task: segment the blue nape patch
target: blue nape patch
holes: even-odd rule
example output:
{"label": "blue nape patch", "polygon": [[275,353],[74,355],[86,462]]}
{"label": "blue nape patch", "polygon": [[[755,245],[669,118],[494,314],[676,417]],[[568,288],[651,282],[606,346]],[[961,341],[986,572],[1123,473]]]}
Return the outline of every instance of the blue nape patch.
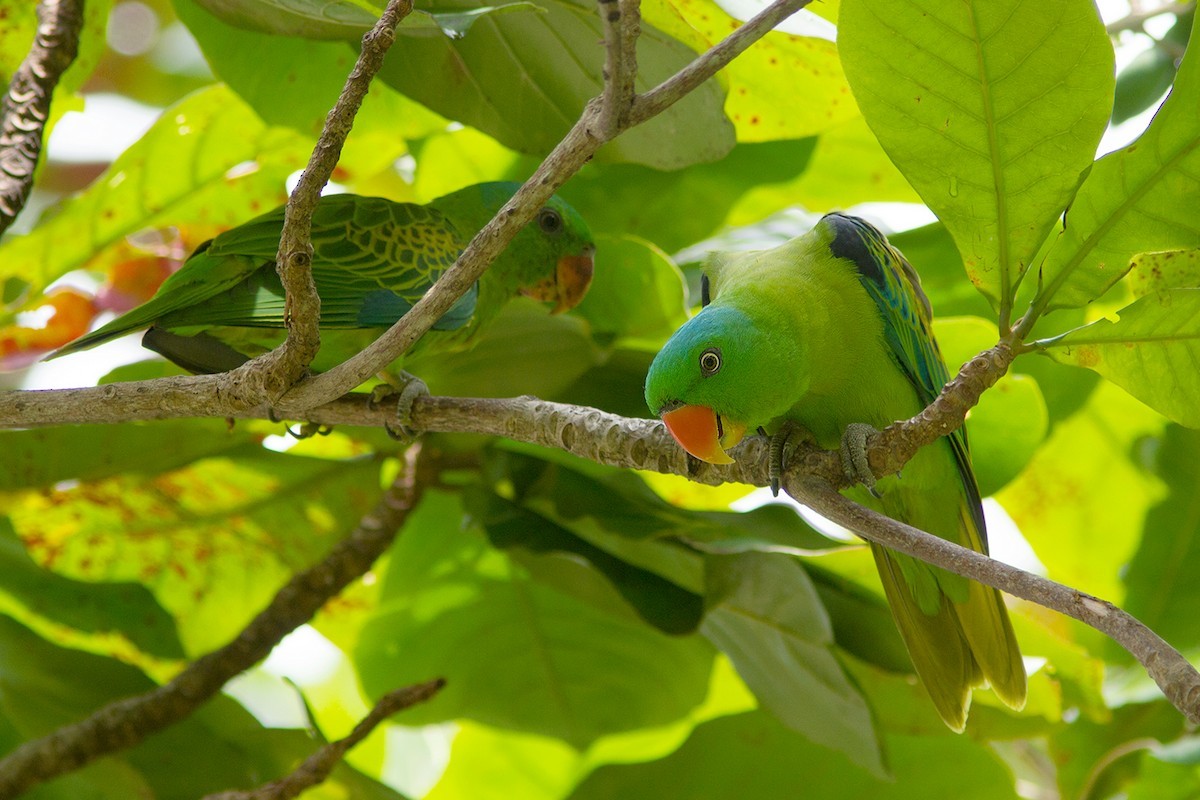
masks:
{"label": "blue nape patch", "polygon": [[[365,327],[389,327],[410,310],[413,304],[403,297],[388,290],[378,290],[369,293],[364,296],[361,310],[358,315],[358,323]],[[432,326],[434,330],[453,330],[463,327],[473,315],[479,288],[475,285],[464,295]]]}

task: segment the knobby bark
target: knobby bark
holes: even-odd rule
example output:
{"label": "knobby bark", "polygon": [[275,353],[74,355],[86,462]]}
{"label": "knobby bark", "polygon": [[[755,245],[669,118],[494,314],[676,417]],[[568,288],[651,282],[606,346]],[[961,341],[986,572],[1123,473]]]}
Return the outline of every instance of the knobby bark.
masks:
{"label": "knobby bark", "polygon": [[61,78],[76,57],[83,24],[84,8],[83,0],[41,0],[37,7],[38,24],[34,42],[28,55],[11,78],[7,92],[0,103],[0,234],[7,230],[23,208],[32,187],[35,170],[40,158],[53,93]]}

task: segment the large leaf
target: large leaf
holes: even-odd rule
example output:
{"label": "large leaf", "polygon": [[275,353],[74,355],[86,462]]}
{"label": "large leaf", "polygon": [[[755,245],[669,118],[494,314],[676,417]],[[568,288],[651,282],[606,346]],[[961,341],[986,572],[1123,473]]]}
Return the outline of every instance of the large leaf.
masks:
{"label": "large leaf", "polygon": [[848,757],[854,763],[881,777],[887,775],[869,707],[852,681],[846,676],[832,648],[833,638],[829,620],[814,587],[799,563],[784,556],[752,553],[732,556],[711,556],[706,559],[707,609],[701,630],[708,639],[727,654],[764,709],[810,739]]}
{"label": "large leaf", "polygon": [[686,321],[686,294],[681,273],[667,255],[645,240],[630,236],[598,236],[595,276],[587,294],[576,312],[590,323],[594,334],[598,334],[648,342],[655,346]]}
{"label": "large leaf", "polygon": [[1168,486],[1169,494],[1147,513],[1141,543],[1124,576],[1128,597],[1126,609],[1177,648],[1184,651],[1200,648],[1200,632],[1195,624],[1194,610],[1200,602],[1200,587],[1193,578],[1200,570],[1200,494],[1196,491],[1200,482],[1200,432],[1169,425],[1159,444],[1155,458],[1156,471]]}
{"label": "large leaf", "polygon": [[1120,604],[1124,593],[1120,574],[1137,548],[1146,510],[1161,497],[1159,481],[1131,462],[1129,455],[1142,437],[1159,433],[1164,419],[1109,383],[1101,383],[1081,411],[1059,423],[1022,474],[996,496],[1047,569],[1050,578]]}
{"label": "large leaf", "polygon": [[741,800],[762,800],[786,797],[811,797],[826,800],[854,799],[895,800],[917,797],[927,800],[970,798],[974,800],[1016,800],[1012,776],[994,753],[967,737],[929,737],[894,735],[887,738],[893,779],[876,779],[840,754],[819,746],[788,729],[763,712],[757,711],[717,719],[701,725],[679,751],[663,759],[645,764],[601,767],[570,796],[571,800],[651,800],[714,800],[737,797]]}
{"label": "large leaf", "polygon": [[218,455],[244,446],[256,438],[244,425],[232,430],[221,420],[194,420],[184,422],[166,421],[143,424],[76,426],[0,432],[0,450],[6,455],[0,463],[0,493],[30,488],[50,488],[64,481],[93,481],[125,474],[153,474],[180,467],[199,459]]}
{"label": "large leaf", "polygon": [[[475,127],[515,150],[540,156],[550,151],[579,117],[587,101],[601,92],[603,28],[594,4],[585,0],[541,0],[545,13],[493,14],[476,22],[466,37],[454,40],[442,36],[410,35],[391,50],[379,74],[382,80],[442,115]],[[712,79],[654,119],[628,131],[600,151],[599,159],[647,164],[664,170],[722,158],[734,144],[733,127],[723,112],[724,92]],[[677,40],[645,24],[638,42],[638,91],[646,91],[694,60],[695,52]],[[439,11],[476,9],[474,0],[449,0]]]}
{"label": "large leaf", "polygon": [[532,580],[525,570],[476,536],[461,532],[462,509],[456,497],[430,491],[395,545],[379,609],[363,631],[355,657],[364,686],[371,695],[440,675],[448,684],[434,701],[414,710],[408,719],[421,723],[466,717],[491,725],[553,736],[580,747],[607,733],[665,724],[683,717],[703,699],[712,662],[712,649],[699,637],[667,637],[635,619],[623,619]]}
{"label": "large leaf", "polygon": [[231,226],[287,200],[283,185],[287,175],[304,165],[308,152],[307,140],[292,131],[267,127],[225,86],[215,85],[195,93],[166,111],[144,136],[117,159],[87,190],[67,201],[26,236],[9,240],[0,248],[0,278],[17,277],[39,289],[66,272],[82,267],[101,251],[122,241],[124,237],[151,226]]}
{"label": "large leaf", "polygon": [[1195,114],[1200,98],[1200,56],[1190,46],[1180,66],[1173,90],[1145,132],[1134,143],[1097,161],[1067,212],[1064,232],[1049,254],[1041,272],[1042,289],[1035,303],[1047,308],[1082,306],[1100,295],[1129,270],[1131,257],[1144,252],[1200,247],[1200,221],[1194,211],[1200,200],[1200,115]]}
{"label": "large leaf", "polygon": [[368,511],[378,494],[378,465],[370,460],[346,462],[273,453],[253,444],[178,467],[140,474],[135,472],[38,491],[19,492],[6,498],[12,524],[39,562],[69,576],[88,580],[141,581],[177,619],[180,633],[188,653],[204,652],[224,643],[262,607],[291,572],[309,565]]}
{"label": "large leaf", "polygon": [[1094,5],[1088,0],[1043,3],[1032,0],[975,0],[950,4],[929,0],[845,0],[839,15],[839,46],[848,79],[868,123],[892,159],[954,236],[972,282],[993,301],[1008,301],[1061,210],[1067,205],[1091,162],[1108,119],[1114,85],[1112,48]]}
{"label": "large leaf", "polygon": [[[635,567],[607,553],[554,522],[490,492],[476,491],[468,495],[468,508],[473,518],[483,526],[492,545],[511,552],[522,550],[540,554],[552,553],[570,557],[563,564],[576,564],[583,561],[605,576],[623,599],[633,607],[644,621],[669,634],[693,633],[699,623],[703,605],[701,597],[647,570]],[[576,567],[561,578],[554,578],[555,584],[567,594],[590,598],[593,593],[579,591],[585,582]],[[534,576],[546,583],[546,573],[534,571]]]}
{"label": "large leaf", "polygon": [[[83,646],[97,647],[100,643],[86,641],[90,637],[118,636],[145,653],[162,658],[182,658],[184,654],[175,631],[173,621],[143,585],[133,582],[93,584],[69,579],[42,568],[33,562],[7,519],[0,516],[0,573],[5,577],[0,586],[0,611],[46,631],[63,624],[84,636]],[[60,628],[56,633],[63,636]]]}
{"label": "large leaf", "polygon": [[[316,41],[237,28],[199,6],[206,4],[197,0],[173,0],[176,11],[196,39],[216,75],[238,93],[268,125],[287,125],[315,138],[320,132],[326,116],[337,100],[356,58],[353,49],[343,42]],[[379,83],[374,84],[355,117],[353,133],[339,162],[339,178],[356,162],[373,161],[379,169],[403,153],[406,139],[444,128],[445,121]],[[243,3],[239,7],[248,11],[256,6]],[[339,6],[322,4],[327,12]],[[370,137],[369,147],[363,147],[363,140]]]}
{"label": "large leaf", "polygon": [[[858,115],[843,74],[835,43],[826,39],[801,36],[772,31],[750,46],[721,72],[729,83],[725,111],[734,124],[739,142],[757,142],[782,139],[796,139],[816,134]],[[702,52],[714,46],[741,25],[718,4],[710,0],[651,0],[640,5],[644,21]]]}
{"label": "large leaf", "polygon": [[1146,295],[1119,311],[1117,321],[1103,319],[1053,338],[1037,342],[1038,346],[1058,361],[1092,369],[1175,421],[1190,427],[1200,427],[1200,288],[1165,290]]}

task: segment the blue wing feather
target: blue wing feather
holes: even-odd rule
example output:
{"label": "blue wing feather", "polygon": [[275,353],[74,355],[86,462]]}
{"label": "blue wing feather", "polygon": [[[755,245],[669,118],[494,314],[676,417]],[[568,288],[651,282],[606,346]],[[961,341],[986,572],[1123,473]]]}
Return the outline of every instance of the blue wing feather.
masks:
{"label": "blue wing feather", "polygon": [[[951,378],[933,334],[931,304],[921,288],[919,276],[900,252],[890,245],[882,233],[865,221],[848,215],[830,214],[823,219],[835,232],[829,248],[835,256],[849,260],[855,265],[859,280],[877,306],[884,321],[884,334],[892,355],[915,389],[921,402],[928,406]],[[961,427],[948,436],[968,498],[972,516],[982,539],[983,552],[988,552],[980,497],[970,458],[966,430]]]}

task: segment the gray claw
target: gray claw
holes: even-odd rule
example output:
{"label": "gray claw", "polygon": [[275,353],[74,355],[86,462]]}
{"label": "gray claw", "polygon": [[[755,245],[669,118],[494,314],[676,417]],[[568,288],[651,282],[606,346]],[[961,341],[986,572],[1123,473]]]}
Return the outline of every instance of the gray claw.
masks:
{"label": "gray claw", "polygon": [[880,498],[880,494],[875,487],[876,479],[872,471],[867,457],[866,446],[867,439],[879,430],[868,424],[862,423],[851,423],[844,431],[839,450],[844,472],[851,480],[863,484],[872,496]]}
{"label": "gray claw", "polygon": [[[385,429],[390,437],[399,441],[410,441],[415,438],[416,434],[412,427],[412,413],[413,405],[416,399],[430,394],[427,386],[422,380],[406,373],[406,383],[398,393],[396,404],[396,415],[394,421],[385,422]],[[389,397],[393,394],[397,394],[394,387],[388,386],[389,392],[384,393],[383,397]],[[376,393],[372,391],[373,398]]]}

